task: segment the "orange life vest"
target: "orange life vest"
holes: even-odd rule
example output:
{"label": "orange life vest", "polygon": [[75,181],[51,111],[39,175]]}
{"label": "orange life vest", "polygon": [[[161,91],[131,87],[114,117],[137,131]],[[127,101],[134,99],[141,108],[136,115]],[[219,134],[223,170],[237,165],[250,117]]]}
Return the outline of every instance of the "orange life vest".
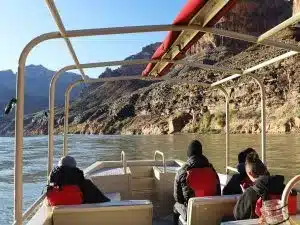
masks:
{"label": "orange life vest", "polygon": [[194,168],[192,169],[187,171],[187,184],[194,192],[195,193],[195,197],[212,196],[216,195],[217,189],[217,181],[216,174],[214,170],[210,168]]}
{"label": "orange life vest", "polygon": [[49,205],[53,206],[60,205],[73,205],[82,204],[83,202],[83,195],[80,189],[77,185],[65,185],[60,188],[56,186],[48,188],[46,196],[49,203]]}

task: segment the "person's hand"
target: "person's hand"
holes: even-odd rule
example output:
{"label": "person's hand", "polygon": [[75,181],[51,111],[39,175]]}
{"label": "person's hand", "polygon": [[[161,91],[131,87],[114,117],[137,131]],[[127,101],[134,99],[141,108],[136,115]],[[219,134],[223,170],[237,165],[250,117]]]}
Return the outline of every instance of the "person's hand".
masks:
{"label": "person's hand", "polygon": [[244,189],[243,185],[240,185],[241,189],[244,194],[245,191],[245,187]]}
{"label": "person's hand", "polygon": [[266,224],[264,223],[266,222],[264,217],[262,216],[261,216],[258,221],[258,224],[262,225]]}

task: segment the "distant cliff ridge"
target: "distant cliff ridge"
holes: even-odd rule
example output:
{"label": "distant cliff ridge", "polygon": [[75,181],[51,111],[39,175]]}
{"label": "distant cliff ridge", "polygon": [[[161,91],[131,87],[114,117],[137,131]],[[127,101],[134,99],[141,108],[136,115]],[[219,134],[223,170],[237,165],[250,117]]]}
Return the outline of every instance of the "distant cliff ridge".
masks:
{"label": "distant cliff ridge", "polygon": [[[125,66],[121,66],[118,68],[114,70],[108,68],[98,77],[103,77],[101,78],[108,77],[127,76],[140,75],[142,75],[141,74],[145,67],[145,65],[127,65]],[[142,51],[134,55],[132,55],[124,59],[125,60],[145,59],[150,59],[154,53],[161,43],[159,42],[152,44],[145,46],[147,47],[142,48]]]}
{"label": "distant cliff ridge", "polygon": [[[50,81],[55,72],[47,69],[41,65],[30,65],[25,67],[25,114],[36,112],[41,110],[47,108],[48,104],[49,87]],[[6,70],[4,71],[0,71],[0,115],[3,115],[5,105],[8,103],[11,98],[15,97],[16,91],[16,74],[11,70]],[[74,81],[80,78],[78,74],[72,73],[65,73],[57,80],[56,93],[56,105],[61,105],[64,101],[64,93],[66,88],[69,83]],[[80,90],[78,88],[71,93],[72,98],[79,96]]]}
{"label": "distant cliff ridge", "polygon": [[[25,67],[25,103],[24,108],[25,114],[30,114],[44,110],[48,111],[48,105],[49,87],[50,81],[55,72],[48,69],[40,65],[30,65]],[[11,135],[14,130],[14,111],[13,109],[9,115],[4,115],[4,110],[6,105],[11,99],[16,97],[16,74],[11,70],[7,70],[3,71],[0,71],[0,80],[1,78],[0,87],[0,135]],[[81,77],[77,74],[73,73],[65,73],[58,79],[56,87],[55,106],[61,106],[64,102],[64,95],[67,85],[72,82],[73,82]],[[71,98],[79,97],[82,88],[75,88],[71,94]],[[25,116],[25,125],[31,121],[31,116]],[[45,117],[44,113],[40,113],[40,115]]]}
{"label": "distant cliff ridge", "polygon": [[[224,132],[225,120],[225,114],[224,109],[225,99],[219,92],[196,85],[180,83],[175,84],[164,81],[157,82],[153,81],[120,81],[118,82],[107,82],[91,85],[84,89],[79,99],[73,102],[70,109],[69,126],[70,133],[87,134],[169,134],[179,132],[219,133]],[[298,78],[300,71],[300,59],[297,55],[260,70],[257,74],[262,78],[266,88],[267,122],[267,133],[279,133],[300,132],[300,82]],[[251,67],[259,63],[263,60],[278,56],[287,51],[266,46],[253,45],[248,43],[215,36],[207,34],[193,46],[187,54],[186,59],[197,62],[242,69]],[[255,35],[259,35],[292,15],[292,6],[291,2],[280,0],[240,0],[234,9],[229,13],[216,25],[220,28]],[[230,106],[230,128],[232,133],[261,133],[260,108],[260,95],[258,85],[251,78],[241,78],[223,85],[231,93]],[[230,75],[219,72],[203,70],[189,66],[177,65],[166,76],[172,78],[211,83]],[[26,117],[25,123],[25,135],[47,134],[48,120],[42,112]],[[109,77],[133,75],[139,75],[145,66],[122,66],[116,69],[108,69],[99,77]],[[138,53],[126,59],[149,59],[159,44],[155,43],[144,48]],[[63,108],[57,108],[55,118],[55,132],[60,134],[63,130],[64,116]],[[273,38],[283,41],[296,44],[293,38],[293,31],[288,29]],[[0,128],[3,134],[12,134],[14,130],[8,128],[4,130]]]}

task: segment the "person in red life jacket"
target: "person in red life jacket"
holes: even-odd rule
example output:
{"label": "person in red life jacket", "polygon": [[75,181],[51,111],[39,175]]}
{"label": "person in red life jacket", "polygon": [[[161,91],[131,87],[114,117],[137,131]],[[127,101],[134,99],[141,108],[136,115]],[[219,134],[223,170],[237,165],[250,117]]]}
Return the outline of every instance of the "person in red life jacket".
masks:
{"label": "person in red life jacket", "polygon": [[59,161],[58,166],[54,168],[51,172],[49,179],[49,183],[46,194],[49,205],[53,206],[56,205],[69,205],[89,203],[98,203],[111,201],[88,179],[85,179],[83,171],[76,167],[76,162],[74,158],[70,156],[65,156]]}
{"label": "person in red life jacket", "polygon": [[256,153],[256,151],[252,148],[247,148],[239,153],[238,156],[238,162],[237,169],[239,173],[238,174],[234,174],[232,177],[223,189],[222,194],[225,195],[242,194],[243,192],[241,186],[245,189],[253,185],[252,181],[251,181],[246,172],[245,167],[245,163],[247,155],[251,153]]}
{"label": "person in red life jacket", "polygon": [[180,214],[183,218],[183,219],[187,220],[187,210],[188,200],[193,197],[198,197],[220,195],[221,191],[219,178],[217,174],[212,165],[209,161],[202,153],[202,146],[200,142],[195,140],[189,145],[187,153],[188,158],[187,162],[183,165],[177,173],[175,178],[174,185],[174,197],[176,202],[174,206],[174,214],[173,221],[174,219],[174,224],[178,224]]}
{"label": "person in red life jacket", "polygon": [[[254,184],[254,185],[246,189],[237,202],[234,208],[234,216],[236,220],[242,220],[247,219],[256,218],[260,216],[260,209],[262,205],[262,201],[273,199],[280,199],[283,191],[285,187],[284,181],[284,177],[279,175],[274,176],[270,176],[265,165],[263,163],[259,158],[257,154],[253,152],[247,155],[246,160],[246,172],[249,177]],[[291,205],[292,210],[295,207]]]}

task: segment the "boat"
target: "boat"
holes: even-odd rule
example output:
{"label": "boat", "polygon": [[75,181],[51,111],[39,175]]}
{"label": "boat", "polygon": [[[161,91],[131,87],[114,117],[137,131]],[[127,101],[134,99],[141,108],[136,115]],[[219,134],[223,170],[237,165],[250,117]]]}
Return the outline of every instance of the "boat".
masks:
{"label": "boat", "polygon": [[[20,56],[17,77],[17,98],[15,128],[15,138],[14,203],[14,224],[49,225],[74,224],[72,225],[95,224],[149,225],[154,224],[172,224],[168,217],[172,212],[174,202],[173,195],[173,183],[176,172],[185,162],[178,160],[167,160],[160,150],[155,151],[153,159],[137,160],[126,160],[126,152],[122,152],[119,161],[97,161],[84,170],[84,174],[88,178],[111,198],[112,202],[107,203],[49,207],[45,203],[45,194],[41,195],[25,212],[23,205],[23,160],[24,78],[26,60],[31,50],[39,44],[49,39],[64,39],[74,61],[74,65],[67,65],[56,72],[53,76],[49,89],[48,168],[48,175],[53,167],[53,155],[55,84],[61,73],[78,68],[83,78],[68,86],[65,97],[64,144],[62,155],[66,155],[73,150],[68,148],[68,127],[69,95],[73,87],[82,83],[109,82],[124,80],[165,80],[169,82],[198,84],[207,87],[220,90],[226,99],[225,109],[226,115],[226,148],[224,149],[226,165],[224,172],[219,174],[222,188],[231,179],[230,173],[238,171],[229,165],[230,136],[229,129],[229,100],[230,96],[222,84],[238,77],[248,76],[254,79],[260,87],[261,101],[261,157],[263,162],[267,164],[266,151],[266,135],[265,92],[263,82],[255,72],[262,68],[300,53],[300,47],[294,44],[280,42],[270,39],[271,36],[288,27],[300,21],[300,12],[258,37],[214,28],[213,25],[234,6],[237,0],[190,0],[171,25],[156,25],[104,28],[76,30],[66,30],[63,22],[53,0],[45,0],[47,5],[58,28],[59,32],[51,32],[43,34],[31,40],[25,47]],[[271,46],[288,50],[288,52],[277,57],[268,60],[253,67],[242,70],[190,62],[183,60],[181,55],[205,32],[258,44]],[[118,34],[169,31],[168,35],[161,46],[150,60],[133,60],[102,62],[95,62],[84,64],[80,64],[69,38]],[[222,216],[232,214],[233,208],[239,196],[234,195],[230,196],[210,196],[199,198],[193,198],[189,199],[187,221],[180,219],[182,224],[193,225],[220,224]],[[231,75],[212,84],[208,84],[164,77],[170,67],[177,64],[190,65],[205,69],[227,72]],[[90,68],[121,65],[148,64],[142,76],[133,76],[92,79],[85,75],[83,68]],[[282,204],[286,204],[289,191],[300,180],[300,176],[296,176],[287,185],[282,197]],[[257,220],[235,221],[227,224],[257,224]],[[300,218],[298,213],[295,218]]]}

